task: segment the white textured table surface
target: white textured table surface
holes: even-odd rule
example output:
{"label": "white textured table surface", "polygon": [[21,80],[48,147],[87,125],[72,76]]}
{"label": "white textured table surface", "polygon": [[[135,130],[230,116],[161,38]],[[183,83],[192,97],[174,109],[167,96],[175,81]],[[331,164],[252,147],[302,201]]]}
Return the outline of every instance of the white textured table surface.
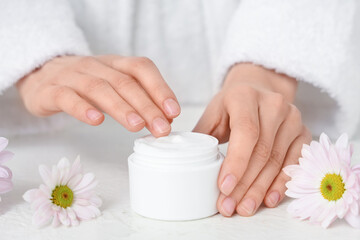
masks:
{"label": "white textured table surface", "polygon": [[[13,170],[15,187],[13,191],[2,196],[3,200],[0,204],[0,240],[15,239],[84,239],[88,240],[95,239],[328,239],[360,239],[360,230],[356,230],[350,227],[343,222],[336,222],[327,231],[317,226],[291,218],[286,212],[286,208],[290,200],[286,200],[276,209],[261,208],[255,216],[248,218],[237,216],[226,218],[219,214],[202,220],[182,222],[169,222],[147,219],[136,214],[130,209],[129,200],[127,166],[127,157],[131,153],[134,139],[145,134],[147,132],[133,133],[128,133],[119,125],[108,117],[102,126],[92,127],[80,124],[70,127],[60,132],[10,138],[10,143],[8,149],[15,153],[14,159],[7,164]],[[27,189],[38,187],[41,181],[38,171],[38,164],[54,165],[63,156],[68,157],[72,162],[78,154],[80,154],[85,171],[93,171],[99,180],[98,191],[103,199],[102,216],[95,220],[81,223],[80,226],[71,228],[63,227],[56,228],[48,227],[39,230],[31,224],[32,213],[29,205],[22,200],[22,195]],[[203,108],[183,108],[183,113],[173,124],[173,130],[190,131],[201,114]],[[359,160],[360,142],[357,138],[355,145],[355,158]],[[220,147],[224,151],[226,146]]]}

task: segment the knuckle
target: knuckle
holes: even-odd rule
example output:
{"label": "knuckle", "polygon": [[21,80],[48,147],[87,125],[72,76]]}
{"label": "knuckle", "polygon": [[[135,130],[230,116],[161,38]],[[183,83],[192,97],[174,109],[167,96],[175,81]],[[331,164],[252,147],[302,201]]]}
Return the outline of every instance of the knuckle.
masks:
{"label": "knuckle", "polygon": [[98,78],[94,79],[93,79],[88,82],[86,86],[86,92],[91,92],[96,91],[100,89],[104,89],[107,85],[107,82],[106,81],[102,79],[96,79]]}
{"label": "knuckle", "polygon": [[255,157],[256,157],[260,160],[265,163],[268,159],[270,155],[271,151],[271,149],[270,145],[266,142],[262,140],[259,140],[255,148],[254,149],[254,153]]}
{"label": "knuckle", "polygon": [[294,123],[301,123],[302,121],[302,116],[300,111],[297,107],[292,104],[290,104],[290,111],[289,116],[290,120]]}
{"label": "knuckle", "polygon": [[81,101],[76,101],[78,102],[74,102],[72,105],[70,110],[72,113],[81,114],[83,113],[83,105]]}
{"label": "knuckle", "polygon": [[241,181],[243,180],[239,181],[236,187],[235,192],[236,190],[237,199],[240,200],[246,192],[248,190],[249,186],[249,184],[247,184],[243,181]]}
{"label": "knuckle", "polygon": [[85,69],[90,68],[92,67],[95,61],[93,57],[89,56],[84,56],[86,57],[81,57],[78,61],[78,63],[80,67]]}
{"label": "knuckle", "polygon": [[246,117],[247,118],[240,119],[238,124],[241,131],[244,131],[250,139],[255,140],[257,140],[259,136],[260,132],[259,128],[258,123],[251,119]]}
{"label": "knuckle", "polygon": [[271,103],[272,108],[278,111],[283,109],[286,103],[285,99],[283,95],[279,93],[272,93],[271,96],[270,101],[270,105]]}
{"label": "knuckle", "polygon": [[232,89],[228,91],[227,91],[225,95],[224,93],[223,100],[225,106],[230,106],[230,104],[232,104],[234,100],[234,90]]}
{"label": "knuckle", "polygon": [[147,65],[152,65],[153,63],[153,61],[147,57],[139,57],[138,60],[140,64]]}
{"label": "knuckle", "polygon": [[30,112],[36,116],[41,117],[51,115],[49,111],[42,105],[37,105],[39,106],[35,106]]}
{"label": "knuckle", "polygon": [[238,93],[242,94],[243,95],[250,95],[255,94],[256,90],[251,86],[245,84],[241,84],[243,85],[240,85],[236,88],[233,89]]}
{"label": "knuckle", "polygon": [[282,152],[278,150],[274,149],[273,149],[270,156],[269,162],[274,166],[279,169],[282,167],[283,161],[283,157],[284,157]]}
{"label": "knuckle", "polygon": [[158,116],[163,118],[162,114],[160,114],[160,113],[154,105],[155,104],[149,103],[145,103],[141,108],[140,113],[141,113],[145,116],[154,116],[151,118],[156,118],[154,117]]}
{"label": "knuckle", "polygon": [[266,190],[264,186],[264,185],[258,183],[254,183],[251,187],[251,189],[250,190],[254,197],[255,196],[261,198],[265,195]]}
{"label": "knuckle", "polygon": [[123,115],[125,116],[126,109],[127,105],[122,101],[113,101],[111,105],[110,103],[111,109],[112,107],[113,112],[120,114],[118,115]]}
{"label": "knuckle", "polygon": [[135,68],[142,68],[147,67],[155,65],[154,64],[152,60],[146,57],[137,57],[133,62],[132,66]]}
{"label": "knuckle", "polygon": [[243,84],[227,90],[227,95],[225,96],[227,101],[234,101],[234,98],[240,98],[238,97],[245,98],[250,98],[250,97],[255,95],[256,94],[256,90],[253,87]]}
{"label": "knuckle", "polygon": [[67,91],[66,87],[60,87],[56,88],[56,89],[54,93],[54,99],[56,104],[60,104],[59,103],[65,96]]}
{"label": "knuckle", "polygon": [[128,76],[123,78],[122,78],[115,81],[114,85],[115,88],[123,91],[127,91],[128,90],[133,89],[138,86],[137,82],[132,78]]}

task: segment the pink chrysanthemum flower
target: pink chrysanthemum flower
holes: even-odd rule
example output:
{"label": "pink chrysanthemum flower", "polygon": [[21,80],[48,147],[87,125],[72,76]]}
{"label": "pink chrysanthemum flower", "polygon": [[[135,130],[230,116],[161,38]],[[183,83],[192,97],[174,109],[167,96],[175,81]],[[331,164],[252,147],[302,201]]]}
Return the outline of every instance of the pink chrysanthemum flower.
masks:
{"label": "pink chrysanthemum flower", "polygon": [[35,212],[33,216],[33,222],[36,226],[41,227],[51,222],[52,220],[52,225],[55,227],[61,224],[68,226],[73,226],[78,225],[80,220],[87,220],[95,218],[99,216],[100,212],[99,208],[102,203],[101,199],[97,196],[94,190],[97,184],[94,174],[90,173],[83,174],[79,156],[71,166],[67,158],[62,158],[57,165],[55,165],[50,169],[43,165],[39,165],[39,171],[44,183],[40,185],[38,189],[32,189],[27,191],[23,196],[24,200],[31,203],[31,207]]}
{"label": "pink chrysanthemum flower", "polygon": [[[6,161],[10,160],[13,156],[13,153],[8,151],[4,150],[7,146],[8,145],[8,141],[5,137],[0,137],[0,194],[2,194],[11,191],[13,187],[12,178],[12,174],[11,170],[7,167],[3,165]],[[1,202],[1,197],[0,200]]]}
{"label": "pink chrysanthemum flower", "polygon": [[293,216],[302,219],[309,219],[311,222],[321,224],[322,227],[326,228],[338,218],[340,219],[344,218],[350,225],[356,228],[360,228],[360,217],[359,213],[360,201],[360,165],[351,167],[352,146],[348,144],[348,138],[346,134],[341,135],[334,146],[324,132],[320,137],[320,142],[312,141],[310,145],[304,145],[302,151],[302,156],[299,160],[299,165],[292,165],[288,166],[283,169],[286,174],[291,177],[290,181],[286,183],[287,188],[286,195],[295,199],[288,207],[288,212]]}

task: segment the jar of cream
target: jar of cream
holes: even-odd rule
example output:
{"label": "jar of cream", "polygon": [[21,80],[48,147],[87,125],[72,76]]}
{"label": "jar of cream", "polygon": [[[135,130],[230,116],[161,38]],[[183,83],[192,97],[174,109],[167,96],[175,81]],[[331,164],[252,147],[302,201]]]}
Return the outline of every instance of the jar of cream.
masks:
{"label": "jar of cream", "polygon": [[132,209],[139,214],[146,217],[162,220],[173,220],[177,221],[198,219],[207,217],[217,213],[216,203],[219,195],[219,191],[217,185],[218,174],[224,157],[219,151],[218,146],[218,140],[211,136],[205,134],[190,132],[175,132],[165,137],[156,138],[150,135],[135,140],[134,148],[134,152],[128,159],[130,191],[130,201]]}

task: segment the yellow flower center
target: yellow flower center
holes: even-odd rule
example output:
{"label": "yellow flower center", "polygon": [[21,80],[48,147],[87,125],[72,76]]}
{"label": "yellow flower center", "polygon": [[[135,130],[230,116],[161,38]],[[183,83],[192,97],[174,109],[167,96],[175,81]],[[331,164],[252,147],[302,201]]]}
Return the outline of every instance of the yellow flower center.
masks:
{"label": "yellow flower center", "polygon": [[333,173],[333,174],[327,173],[323,179],[322,178],[320,189],[322,196],[329,201],[335,201],[341,198],[346,189],[345,190],[345,185],[341,176],[338,174]]}
{"label": "yellow flower center", "polygon": [[59,185],[61,186],[56,186],[52,193],[51,197],[52,197],[51,199],[53,203],[54,204],[59,206],[63,208],[66,208],[72,205],[73,199],[73,192],[68,186],[64,185]]}

